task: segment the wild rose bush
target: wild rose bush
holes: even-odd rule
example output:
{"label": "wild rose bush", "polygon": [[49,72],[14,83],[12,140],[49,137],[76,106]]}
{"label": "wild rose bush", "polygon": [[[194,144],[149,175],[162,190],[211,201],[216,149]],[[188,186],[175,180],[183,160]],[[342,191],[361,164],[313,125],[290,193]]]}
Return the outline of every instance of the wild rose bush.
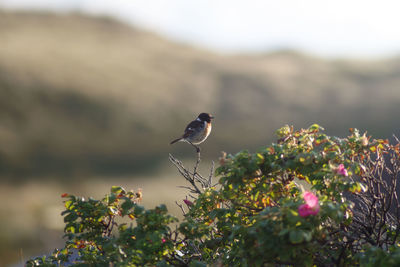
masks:
{"label": "wild rose bush", "polygon": [[[182,200],[183,221],[173,230],[170,223],[178,221],[168,214],[164,205],[151,210],[144,210],[137,202],[138,196],[117,186],[101,201],[91,199],[85,200],[72,196],[66,196],[64,218],[66,223],[65,232],[67,240],[65,248],[54,252],[51,256],[33,259],[27,262],[27,266],[54,265],[70,262],[73,250],[78,254],[75,264],[130,266],[154,265],[161,266],[204,266],[208,265],[237,266],[291,265],[300,266],[330,266],[334,265],[395,266],[400,263],[399,237],[400,229],[399,202],[397,198],[397,180],[400,169],[397,165],[399,158],[399,145],[390,145],[387,140],[373,140],[353,129],[347,138],[330,137],[323,133],[319,125],[312,125],[309,129],[295,131],[292,127],[286,126],[277,131],[277,142],[254,153],[243,151],[233,155],[224,155],[216,172],[218,184],[203,183],[196,167],[193,172],[184,169],[180,171],[195,189],[190,191],[189,199]],[[135,223],[128,226],[117,220],[123,216]]]}

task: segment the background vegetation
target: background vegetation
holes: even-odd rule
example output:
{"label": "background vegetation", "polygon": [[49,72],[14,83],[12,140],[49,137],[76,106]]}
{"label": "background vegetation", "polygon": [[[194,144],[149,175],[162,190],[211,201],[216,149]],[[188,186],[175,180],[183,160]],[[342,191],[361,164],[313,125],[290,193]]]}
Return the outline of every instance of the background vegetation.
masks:
{"label": "background vegetation", "polygon": [[173,201],[180,192],[175,186],[179,184],[179,177],[166,175],[168,151],[185,156],[192,156],[193,148],[180,144],[170,147],[168,142],[182,133],[185,124],[203,111],[212,113],[216,118],[211,138],[203,146],[203,158],[216,160],[221,150],[233,153],[244,148],[252,150],[271,141],[274,130],[287,122],[299,128],[307,127],[316,121],[325,127],[328,134],[341,135],[350,127],[369,130],[369,134],[383,138],[389,137],[398,130],[400,70],[400,59],[364,60],[327,60],[290,51],[248,55],[222,55],[165,40],[161,37],[104,17],[89,17],[78,14],[63,15],[0,11],[0,151],[1,207],[0,258],[7,263],[39,253],[45,252],[48,247],[55,247],[51,233],[58,237],[62,226],[59,218],[60,195],[66,191],[82,195],[102,194],[113,184],[123,185],[127,188],[143,187],[149,206],[162,202],[173,205]]}

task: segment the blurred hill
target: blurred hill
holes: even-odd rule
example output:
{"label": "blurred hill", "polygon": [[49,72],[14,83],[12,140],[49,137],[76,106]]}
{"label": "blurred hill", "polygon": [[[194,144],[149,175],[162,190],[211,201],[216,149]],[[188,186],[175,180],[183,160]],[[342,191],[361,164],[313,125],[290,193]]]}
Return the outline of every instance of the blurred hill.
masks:
{"label": "blurred hill", "polygon": [[185,124],[202,112],[211,112],[216,118],[212,135],[203,146],[204,156],[216,158],[221,150],[232,152],[245,148],[254,149],[271,141],[275,129],[287,123],[304,128],[315,122],[324,126],[330,134],[345,135],[348,127],[358,127],[380,137],[389,137],[398,127],[397,115],[400,111],[400,59],[365,61],[326,60],[289,51],[265,54],[225,56],[174,42],[106,17],[89,17],[77,14],[59,15],[44,13],[10,12],[0,11],[0,170],[4,177],[22,177],[28,174],[33,175],[62,174],[67,177],[79,173],[122,173],[143,170],[166,159],[168,152],[190,155],[193,149],[182,144],[169,146],[169,141],[182,134]]}

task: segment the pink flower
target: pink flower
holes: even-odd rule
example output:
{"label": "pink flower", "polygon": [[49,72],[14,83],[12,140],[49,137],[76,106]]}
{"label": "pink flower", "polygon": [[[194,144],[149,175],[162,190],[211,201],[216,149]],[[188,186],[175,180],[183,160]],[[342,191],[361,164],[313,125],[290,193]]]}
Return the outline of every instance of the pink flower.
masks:
{"label": "pink flower", "polygon": [[303,195],[303,197],[306,203],[299,206],[298,211],[300,216],[302,217],[306,217],[310,215],[314,215],[318,214],[320,208],[319,205],[317,196],[316,196],[311,192],[305,192]]}
{"label": "pink flower", "polygon": [[307,205],[311,208],[316,208],[318,205],[318,200],[317,196],[316,196],[311,192],[305,192],[303,195],[303,197]]}
{"label": "pink flower", "polygon": [[337,174],[342,175],[346,177],[348,176],[348,173],[343,164],[341,164],[335,169],[337,170],[335,170]]}
{"label": "pink flower", "polygon": [[299,206],[298,211],[298,212],[301,217],[306,217],[312,215],[316,215],[318,213],[319,209],[319,206],[318,209],[313,209],[306,204],[303,204]]}
{"label": "pink flower", "polygon": [[188,206],[192,206],[193,204],[194,203],[189,200],[185,199],[182,201]]}
{"label": "pink flower", "polygon": [[162,243],[165,243],[166,241],[166,239],[162,238]]}

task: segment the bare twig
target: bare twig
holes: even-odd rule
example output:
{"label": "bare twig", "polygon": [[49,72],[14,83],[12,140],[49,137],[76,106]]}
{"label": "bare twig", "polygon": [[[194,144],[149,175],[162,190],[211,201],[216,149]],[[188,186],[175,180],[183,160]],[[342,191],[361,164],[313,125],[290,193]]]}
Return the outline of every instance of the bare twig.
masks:
{"label": "bare twig", "polygon": [[208,179],[207,186],[210,187],[212,186],[212,180],[214,173],[215,164],[213,160],[212,162],[212,166],[210,170],[210,173]]}
{"label": "bare twig", "polygon": [[170,154],[169,153],[169,158],[172,163],[173,163],[180,173],[192,186],[191,190],[190,191],[194,193],[201,194],[202,192],[197,185],[195,180],[194,177],[194,173],[189,172],[184,166],[183,163],[175,158]]}
{"label": "bare twig", "polygon": [[176,201],[175,200],[176,205],[181,209],[183,215],[185,216],[186,215],[186,211],[184,209],[182,204],[180,204]]}
{"label": "bare twig", "polygon": [[201,160],[200,148],[192,144],[194,146],[197,148],[197,159],[194,169],[193,173],[193,177],[197,174],[197,170]]}
{"label": "bare twig", "polygon": [[191,186],[179,186],[179,187],[187,189],[192,193],[200,194],[205,190],[211,187],[212,183],[212,180],[214,172],[214,163],[213,161],[209,176],[205,179],[198,171],[199,165],[201,161],[200,149],[196,146],[192,144],[193,146],[197,148],[196,151],[197,157],[196,162],[193,169],[193,172],[189,171],[183,164],[181,161],[172,156],[172,154],[169,154],[169,159],[175,166],[178,170],[181,175],[189,182]]}

